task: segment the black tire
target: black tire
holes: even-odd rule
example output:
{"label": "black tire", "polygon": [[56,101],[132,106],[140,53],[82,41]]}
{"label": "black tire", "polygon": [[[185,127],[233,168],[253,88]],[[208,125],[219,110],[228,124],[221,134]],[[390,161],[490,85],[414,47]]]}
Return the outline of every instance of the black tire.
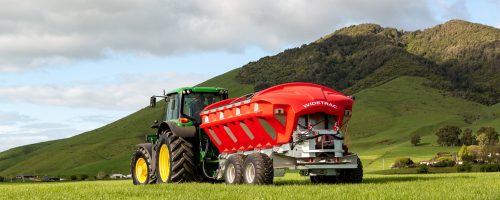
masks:
{"label": "black tire", "polygon": [[243,168],[245,157],[243,154],[234,154],[229,157],[226,161],[224,175],[224,180],[226,184],[239,184],[243,183]]}
{"label": "black tire", "polygon": [[245,160],[243,167],[243,178],[245,183],[252,184],[272,184],[274,176],[273,171],[273,166],[272,161],[266,154],[260,153],[253,153],[255,154],[248,155]]}
{"label": "black tire", "polygon": [[[152,173],[153,175],[151,164],[151,157],[147,150],[141,147],[140,147],[133,153],[131,161],[131,171],[133,183],[135,185],[145,185],[153,182]],[[138,162],[139,159],[143,159],[146,163],[147,169],[146,171],[147,173],[145,181],[143,180],[144,181],[139,180],[138,175],[136,170],[136,166]]]}
{"label": "black tire", "polygon": [[358,157],[357,162],[358,164],[356,169],[348,169],[340,170],[340,172],[338,176],[337,177],[338,182],[343,183],[361,183],[363,179],[363,168],[361,160]]}
{"label": "black tire", "polygon": [[157,160],[157,171],[158,182],[160,183],[173,182],[171,183],[190,182],[196,180],[196,171],[194,159],[193,146],[191,142],[181,137],[174,135],[170,130],[166,130],[159,136],[157,152],[157,159],[159,158],[159,152],[164,144],[168,146],[170,161],[170,172],[167,180],[162,180],[160,175],[159,160]]}
{"label": "black tire", "polygon": [[337,183],[337,177],[335,176],[328,176],[320,175],[318,176],[310,176],[310,179],[312,183],[323,184],[321,183],[332,184]]}

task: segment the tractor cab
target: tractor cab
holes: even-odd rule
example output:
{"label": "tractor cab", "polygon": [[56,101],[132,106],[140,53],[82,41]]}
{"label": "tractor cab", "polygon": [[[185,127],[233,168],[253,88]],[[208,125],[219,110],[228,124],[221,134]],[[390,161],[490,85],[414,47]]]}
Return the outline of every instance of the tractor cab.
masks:
{"label": "tractor cab", "polygon": [[212,87],[185,87],[183,88],[179,88],[170,92],[163,96],[155,96],[151,97],[151,106],[154,107],[156,103],[156,97],[163,97],[166,103],[164,114],[163,117],[163,121],[175,121],[178,126],[190,126],[197,125],[201,124],[200,112],[207,106],[211,104],[228,98],[228,91],[222,88]]}

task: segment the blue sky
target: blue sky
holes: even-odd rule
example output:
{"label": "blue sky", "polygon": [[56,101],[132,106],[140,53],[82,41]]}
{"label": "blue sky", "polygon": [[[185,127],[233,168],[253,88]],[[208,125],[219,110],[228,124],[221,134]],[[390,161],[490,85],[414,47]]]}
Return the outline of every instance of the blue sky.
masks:
{"label": "blue sky", "polygon": [[370,0],[336,1],[312,1],[300,0],[271,2],[262,0],[244,1],[216,0],[162,1],[150,0],[92,1],[78,2],[53,0],[17,2],[12,0],[11,7],[0,7],[0,151],[26,144],[68,137],[97,128],[127,115],[147,105],[149,96],[167,89],[195,84],[265,56],[277,54],[285,49],[308,43],[341,27],[367,22],[407,30],[414,30],[427,28],[454,18],[500,27],[500,0],[473,1],[445,0],[430,1]]}

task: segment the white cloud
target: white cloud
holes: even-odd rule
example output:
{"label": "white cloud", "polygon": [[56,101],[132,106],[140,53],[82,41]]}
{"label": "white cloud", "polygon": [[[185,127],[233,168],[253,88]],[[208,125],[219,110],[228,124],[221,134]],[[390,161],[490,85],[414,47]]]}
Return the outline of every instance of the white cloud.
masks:
{"label": "white cloud", "polygon": [[[40,122],[37,120],[30,120],[33,118],[26,116],[17,114],[11,115],[13,114],[7,115],[3,114],[1,120],[5,122],[12,122],[10,123],[0,123],[0,152],[14,147],[29,144],[40,142],[69,137],[78,133],[84,132],[82,130],[73,128],[66,124],[49,122]],[[13,123],[17,121],[21,121],[24,123]],[[15,117],[20,116],[22,117]]]}
{"label": "white cloud", "polygon": [[[163,92],[157,88],[174,88],[184,86],[191,86],[208,78],[200,74],[159,73],[153,74],[125,74],[115,78],[116,80],[111,82],[101,81],[82,83],[70,86],[52,85],[24,85],[18,86],[0,87],[0,101],[12,103],[29,103],[37,105],[45,105],[74,107],[84,107],[117,110],[134,110],[148,105],[150,95],[159,94]],[[28,93],[30,98],[25,98]],[[2,116],[0,112],[0,120]],[[20,116],[12,116],[19,118]]]}
{"label": "white cloud", "polygon": [[84,131],[76,129],[71,128],[59,127],[52,127],[46,128],[45,125],[41,124],[37,127],[34,123],[33,126],[25,126],[21,127],[15,126],[0,126],[0,135],[1,139],[0,146],[0,152],[14,147],[19,146],[35,143],[47,141],[57,139],[70,137],[71,136]]}
{"label": "white cloud", "polygon": [[438,0],[436,1],[432,1],[434,5],[433,8],[434,8],[437,15],[441,20],[460,19],[468,19],[470,18],[470,14],[467,8],[466,4],[466,0],[456,0],[452,1],[448,0]]}
{"label": "white cloud", "polygon": [[268,49],[282,48],[284,45],[310,42],[346,24],[368,22],[408,29],[419,29],[438,23],[426,2],[391,0],[375,1],[369,0],[335,1],[281,0],[274,1],[256,0],[239,1],[227,0],[197,0],[175,1],[153,0],[70,1],[52,0],[36,0],[26,1],[4,0],[1,5],[12,5],[0,7],[0,71],[16,71],[36,67],[106,57],[106,52],[157,55],[161,56],[194,51],[219,51],[238,52],[249,46],[256,46]]}
{"label": "white cloud", "polygon": [[15,124],[21,122],[29,122],[35,120],[35,119],[29,116],[25,115],[15,112],[0,111],[0,125],[4,125]]}
{"label": "white cloud", "polygon": [[64,128],[68,127],[68,124],[57,123],[53,122],[42,122],[38,123],[31,123],[20,126],[24,129],[33,129],[31,128],[38,129],[53,129]]}

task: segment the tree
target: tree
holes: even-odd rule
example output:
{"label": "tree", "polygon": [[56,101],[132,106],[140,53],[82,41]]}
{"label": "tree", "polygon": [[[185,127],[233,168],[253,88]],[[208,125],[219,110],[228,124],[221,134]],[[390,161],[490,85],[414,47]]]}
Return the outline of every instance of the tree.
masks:
{"label": "tree", "polygon": [[70,180],[74,181],[77,180],[78,177],[75,175],[71,175],[70,178]]}
{"label": "tree", "polygon": [[108,177],[108,173],[107,175],[106,172],[102,171],[99,171],[96,176],[95,179],[104,179]]}
{"label": "tree", "polygon": [[266,82],[261,82],[257,83],[254,87],[254,92],[258,92],[262,90],[266,89],[272,86],[272,85]]}
{"label": "tree", "polygon": [[4,182],[5,178],[1,176],[0,177],[0,182]]}
{"label": "tree", "polygon": [[455,146],[460,145],[460,143],[459,136],[462,131],[459,127],[455,126],[450,126],[448,125],[441,128],[435,133],[438,137],[437,143],[443,146]]}
{"label": "tree", "polygon": [[459,159],[465,162],[472,162],[475,158],[474,154],[473,153],[469,151],[469,149],[466,145],[462,145],[462,146],[458,153],[458,157],[461,158]]}
{"label": "tree", "polygon": [[477,134],[477,138],[476,136],[478,142],[480,151],[479,155],[482,160],[485,161],[489,161],[489,162],[494,160],[495,153],[495,146],[498,144],[499,140],[499,136],[498,134],[493,127],[482,127],[478,130]]}
{"label": "tree", "polygon": [[413,162],[410,158],[397,158],[394,163],[392,167],[395,168],[411,168],[415,166],[414,160]]}
{"label": "tree", "polygon": [[469,156],[470,156],[471,161],[472,161],[480,157],[481,152],[481,148],[477,145],[471,145],[467,147],[467,151]]}
{"label": "tree", "polygon": [[458,153],[458,157],[462,160],[463,160],[463,156],[466,155],[467,155],[467,147],[465,144],[463,145],[462,146]]}
{"label": "tree", "polygon": [[477,139],[479,146],[495,146],[499,141],[499,136],[498,132],[496,132],[495,128],[491,127],[482,127],[477,131],[476,136],[477,134]]}
{"label": "tree", "polygon": [[472,130],[468,128],[467,127],[464,131],[462,136],[460,140],[462,143],[463,144],[467,146],[477,144],[476,137],[472,134]]}
{"label": "tree", "polygon": [[416,134],[412,136],[411,139],[411,144],[415,145],[413,146],[418,146],[418,144],[420,144],[421,139],[420,135]]}
{"label": "tree", "polygon": [[80,176],[80,180],[86,180],[90,177],[86,174],[83,174]]}

